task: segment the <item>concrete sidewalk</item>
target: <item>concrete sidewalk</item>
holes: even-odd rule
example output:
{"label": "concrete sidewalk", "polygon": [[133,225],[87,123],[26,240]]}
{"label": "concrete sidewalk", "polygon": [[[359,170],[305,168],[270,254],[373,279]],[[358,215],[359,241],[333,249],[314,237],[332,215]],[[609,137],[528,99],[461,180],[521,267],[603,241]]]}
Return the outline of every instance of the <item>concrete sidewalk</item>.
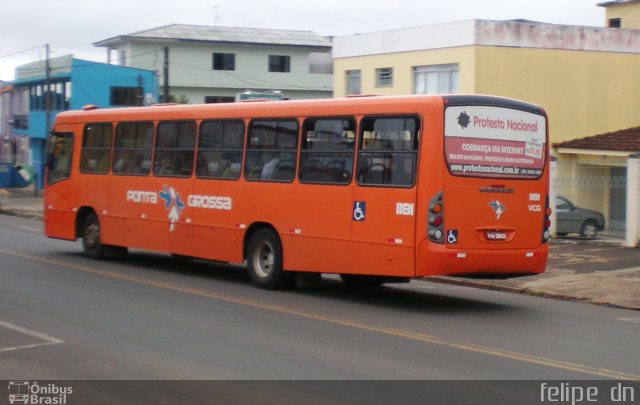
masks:
{"label": "concrete sidewalk", "polygon": [[[600,236],[594,240],[586,240],[562,238],[554,239],[550,244],[550,253],[547,271],[539,276],[500,280],[483,280],[443,277],[429,278],[430,281],[455,284],[569,300],[581,301],[630,309],[640,310],[640,248],[627,248],[622,246],[623,240]],[[0,213],[41,220],[43,216],[43,198],[36,196],[32,187],[25,189],[12,189],[0,193]]]}
{"label": "concrete sidewalk", "polygon": [[546,272],[538,276],[500,280],[482,280],[439,277],[438,282],[458,284],[497,290],[575,301],[581,301],[630,309],[640,310],[640,249],[622,247],[622,241],[554,239],[550,244],[550,254]]}
{"label": "concrete sidewalk", "polygon": [[0,189],[0,213],[4,214],[15,215],[28,218],[42,220],[43,216],[43,207],[42,189],[36,192],[32,186],[25,188]]}

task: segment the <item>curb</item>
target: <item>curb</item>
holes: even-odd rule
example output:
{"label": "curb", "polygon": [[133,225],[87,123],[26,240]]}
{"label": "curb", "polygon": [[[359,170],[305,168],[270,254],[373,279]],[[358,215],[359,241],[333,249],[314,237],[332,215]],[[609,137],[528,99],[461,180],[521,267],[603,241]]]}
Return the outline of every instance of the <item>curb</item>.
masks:
{"label": "curb", "polygon": [[438,276],[422,279],[425,281],[443,284],[461,286],[510,293],[532,296],[532,297],[547,298],[571,302],[587,303],[595,305],[629,310],[640,311],[640,307],[623,305],[606,302],[601,302],[588,298],[581,298],[572,296],[541,291],[535,291],[528,288],[499,285],[480,281],[475,281],[468,279],[456,279],[443,276]]}
{"label": "curb", "polygon": [[35,212],[27,210],[17,209],[5,209],[0,206],[0,214],[4,215],[13,216],[29,219],[43,221],[43,214],[39,212]]}

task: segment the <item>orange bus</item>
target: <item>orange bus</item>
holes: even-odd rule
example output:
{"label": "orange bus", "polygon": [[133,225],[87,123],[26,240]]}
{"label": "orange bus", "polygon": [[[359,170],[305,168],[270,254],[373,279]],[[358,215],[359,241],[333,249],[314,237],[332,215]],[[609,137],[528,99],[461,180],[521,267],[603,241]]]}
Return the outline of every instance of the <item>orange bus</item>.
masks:
{"label": "orange bus", "polygon": [[70,240],[81,238],[86,255],[99,259],[108,251],[136,248],[222,262],[246,264],[252,283],[268,289],[286,286],[297,273],[337,273],[349,284],[372,285],[437,275],[505,278],[542,273],[546,267],[549,233],[547,113],[541,108],[525,102],[489,96],[434,96],[362,97],[320,100],[253,102],[207,105],[171,105],[103,110],[90,107],[57,115],[48,146],[48,171],[45,194],[45,232],[48,237]]}

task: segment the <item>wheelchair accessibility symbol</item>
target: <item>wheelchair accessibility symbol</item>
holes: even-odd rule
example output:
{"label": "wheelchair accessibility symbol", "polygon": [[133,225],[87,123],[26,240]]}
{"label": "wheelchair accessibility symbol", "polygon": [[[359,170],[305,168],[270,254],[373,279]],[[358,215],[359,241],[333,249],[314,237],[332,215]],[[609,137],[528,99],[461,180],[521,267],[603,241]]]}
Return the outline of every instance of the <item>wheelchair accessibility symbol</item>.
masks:
{"label": "wheelchair accessibility symbol", "polygon": [[361,222],[365,220],[366,212],[366,202],[362,201],[355,201],[353,202],[353,206],[352,217],[353,221]]}
{"label": "wheelchair accessibility symbol", "polygon": [[450,244],[457,244],[458,240],[458,230],[448,230],[447,233],[447,243]]}

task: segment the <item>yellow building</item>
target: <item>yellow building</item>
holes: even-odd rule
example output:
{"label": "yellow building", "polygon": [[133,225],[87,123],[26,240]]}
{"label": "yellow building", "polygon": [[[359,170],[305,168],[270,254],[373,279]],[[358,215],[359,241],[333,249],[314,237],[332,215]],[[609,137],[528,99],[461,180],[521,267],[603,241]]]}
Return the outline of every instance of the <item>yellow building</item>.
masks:
{"label": "yellow building", "polygon": [[397,94],[444,93],[469,93],[497,95],[522,99],[544,106],[550,117],[550,132],[553,143],[640,125],[640,30],[617,30],[605,28],[557,25],[520,21],[501,21],[471,20],[459,22],[340,37],[334,38],[334,96],[339,97],[355,93],[388,95]]}
{"label": "yellow building", "polygon": [[[520,20],[505,21],[471,20],[465,21],[354,35],[334,38],[334,96],[339,97],[352,94],[403,94],[460,93],[488,94],[521,99],[544,106],[549,116],[551,144],[640,126],[640,29],[620,29],[549,24]],[[607,230],[620,236],[625,235],[629,193],[617,186],[627,182],[626,162],[633,152],[610,150],[601,151],[555,148],[551,152],[558,157],[556,191],[582,207],[603,212],[607,222]],[[619,14],[622,25],[633,24],[633,8],[640,7],[640,1],[623,1],[603,3],[612,19]],[[636,242],[640,236],[639,224],[626,239]]]}
{"label": "yellow building", "polygon": [[599,3],[598,5],[606,8],[606,26],[613,28],[629,28],[636,29],[640,28],[640,0],[615,0]]}

